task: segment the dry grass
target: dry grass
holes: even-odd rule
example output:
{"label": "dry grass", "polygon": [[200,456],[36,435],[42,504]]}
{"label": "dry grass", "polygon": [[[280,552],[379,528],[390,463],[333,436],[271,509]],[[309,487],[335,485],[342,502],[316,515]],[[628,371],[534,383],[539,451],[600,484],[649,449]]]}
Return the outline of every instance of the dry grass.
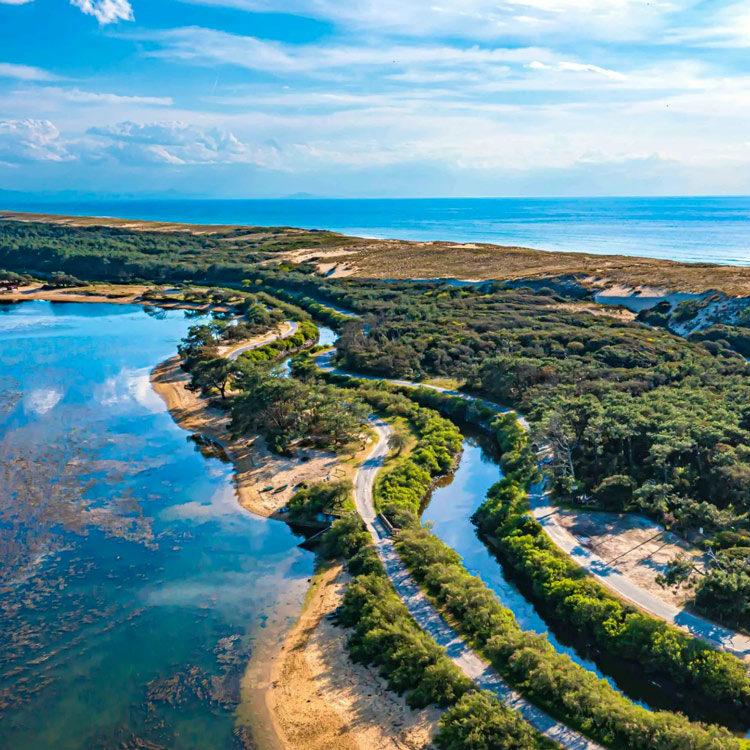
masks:
{"label": "dry grass", "polygon": [[[268,228],[190,224],[103,218],[76,217],[0,211],[0,217],[18,221],[41,222],[72,226],[103,226],[142,231],[178,232],[183,231],[205,235],[225,235],[225,239],[240,240],[242,230],[256,239],[273,230],[276,244],[291,243],[288,252],[281,248],[277,258],[295,262],[306,258],[325,272],[340,264],[342,273],[356,277],[400,279],[452,278],[475,281],[556,278],[572,278],[589,289],[600,289],[618,285],[628,288],[657,287],[667,291],[700,292],[713,289],[735,296],[750,296],[750,267],[678,262],[659,259],[563,252],[548,252],[522,247],[472,243],[464,244],[445,242],[413,242],[356,238],[327,231],[324,236],[301,229],[285,228],[280,231]],[[308,238],[313,246],[309,248],[299,247]],[[321,239],[327,248],[323,256],[320,250]]]}

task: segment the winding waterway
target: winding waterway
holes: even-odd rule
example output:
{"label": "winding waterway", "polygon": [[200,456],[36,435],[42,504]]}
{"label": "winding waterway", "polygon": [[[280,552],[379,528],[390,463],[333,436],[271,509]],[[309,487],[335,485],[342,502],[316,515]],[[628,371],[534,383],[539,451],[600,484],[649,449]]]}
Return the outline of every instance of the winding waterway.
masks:
{"label": "winding waterway", "polygon": [[279,636],[298,613],[313,566],[313,555],[296,547],[300,540],[284,524],[259,518],[241,509],[235,500],[231,467],[205,455],[174,422],[149,384],[150,368],[171,355],[193,321],[181,311],[150,313],[131,305],[26,303],[0,307],[0,574],[0,747],[69,750],[133,747],[192,749],[243,747],[233,708],[242,697],[239,683],[252,652]]}

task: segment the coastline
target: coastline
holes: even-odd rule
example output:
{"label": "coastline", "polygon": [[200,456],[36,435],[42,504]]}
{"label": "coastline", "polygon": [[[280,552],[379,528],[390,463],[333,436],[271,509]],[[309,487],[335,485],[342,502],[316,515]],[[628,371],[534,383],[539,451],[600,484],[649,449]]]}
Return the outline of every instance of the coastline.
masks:
{"label": "coastline", "polygon": [[[530,281],[541,284],[558,283],[567,288],[595,294],[627,286],[635,296],[645,289],[659,288],[664,293],[704,293],[713,289],[732,297],[747,297],[750,286],[750,266],[739,264],[720,264],[706,260],[680,261],[654,256],[646,257],[635,254],[604,254],[566,250],[542,250],[520,244],[502,244],[475,241],[463,242],[444,239],[418,240],[386,239],[353,236],[330,230],[313,230],[325,233],[331,241],[325,248],[326,255],[316,267],[322,273],[337,269],[337,275],[386,280],[442,279],[462,283],[469,281]],[[184,232],[230,242],[242,230],[258,230],[270,228],[235,224],[204,224],[62,215],[5,210],[0,210],[0,221],[55,224],[60,226],[117,228],[125,231],[170,233]],[[277,259],[293,262],[300,254],[300,247],[278,252]],[[288,236],[303,236],[314,231],[285,226]],[[311,248],[314,257],[318,255],[321,247]]]}
{"label": "coastline", "polygon": [[441,711],[434,707],[420,710],[408,709],[403,698],[390,691],[385,681],[374,668],[351,662],[346,645],[348,633],[328,621],[324,616],[340,604],[348,579],[340,563],[319,571],[310,587],[304,608],[298,620],[287,635],[271,666],[269,687],[266,693],[266,705],[273,722],[275,732],[287,750],[414,750],[430,747]]}
{"label": "coastline", "polygon": [[[151,372],[150,381],[155,391],[164,401],[175,422],[184,430],[206,436],[223,447],[234,468],[234,481],[238,501],[243,508],[261,517],[270,517],[287,504],[297,484],[304,481],[321,481],[337,469],[338,457],[333,454],[309,451],[310,457],[307,461],[279,456],[270,452],[259,435],[238,439],[232,438],[229,432],[229,417],[227,413],[213,406],[204,398],[188,390],[189,375],[181,370],[178,357],[174,356],[157,365]],[[271,481],[278,489],[263,492]]]}

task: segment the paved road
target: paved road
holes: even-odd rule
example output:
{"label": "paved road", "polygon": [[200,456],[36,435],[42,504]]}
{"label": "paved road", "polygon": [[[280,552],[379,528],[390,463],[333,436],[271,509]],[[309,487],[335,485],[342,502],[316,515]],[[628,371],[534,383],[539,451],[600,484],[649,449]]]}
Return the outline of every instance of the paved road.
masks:
{"label": "paved road", "polygon": [[[617,594],[657,618],[670,622],[719,649],[732,653],[745,660],[750,662],[750,638],[687,611],[667,603],[640,587],[589,550],[583,547],[579,541],[559,524],[555,507],[549,503],[549,494],[541,484],[531,488],[529,495],[530,508],[551,539],[578,564],[592,574],[602,583]],[[387,380],[392,384],[410,387],[425,387],[468,400],[479,402],[502,413],[510,411],[506,407],[456,391],[433,385],[427,385],[410,381],[358,375],[334,368],[331,361],[335,351],[321,353],[315,360],[321,369],[334,373],[371,380]],[[527,420],[519,415],[519,422],[527,431],[529,427]]]}
{"label": "paved road", "polygon": [[367,527],[388,576],[401,599],[417,623],[441,646],[445,648],[450,659],[479,687],[493,692],[508,705],[522,715],[530,725],[563,747],[573,750],[601,750],[601,746],[553,719],[514,691],[487,662],[477,655],[445,621],[414,580],[398,554],[391,538],[376,515],[373,503],[373,483],[388,453],[388,439],[392,431],[387,422],[372,416],[370,420],[377,434],[377,442],[355,477],[355,505]]}
{"label": "paved road", "polygon": [[235,360],[243,353],[260,347],[280,338],[288,338],[294,335],[297,331],[299,327],[297,322],[291,321],[285,321],[284,324],[286,330],[279,333],[272,332],[251,343],[242,345],[231,351],[226,357],[230,360]]}

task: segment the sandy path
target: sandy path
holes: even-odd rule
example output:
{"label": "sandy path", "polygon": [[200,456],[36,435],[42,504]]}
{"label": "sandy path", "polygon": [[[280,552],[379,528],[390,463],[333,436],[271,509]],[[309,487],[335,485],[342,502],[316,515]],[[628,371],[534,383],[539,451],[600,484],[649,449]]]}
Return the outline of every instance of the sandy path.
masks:
{"label": "sandy path", "polygon": [[[304,462],[298,457],[282,457],[270,452],[261,436],[255,435],[233,439],[229,432],[229,415],[222,410],[211,406],[206,399],[188,390],[189,375],[179,368],[179,357],[173,357],[154,368],[151,375],[151,382],[154,389],[164,400],[170,413],[178,425],[187,431],[204,435],[221,444],[234,466],[235,484],[239,503],[246,509],[258,515],[268,517],[287,504],[297,484],[303,481],[320,481],[337,472],[338,456],[320,451],[305,451],[310,459]],[[269,485],[277,489],[263,491]]]}
{"label": "sandy path", "polygon": [[351,662],[346,648],[347,632],[331,624],[324,616],[340,603],[346,583],[346,576],[338,565],[321,573],[310,593],[306,607],[297,623],[289,634],[271,670],[271,683],[266,699],[280,738],[288,750],[413,750],[429,746],[441,711],[434,708],[417,711],[409,709],[402,698],[388,690],[387,684],[374,669]]}
{"label": "sandy path", "polygon": [[375,478],[380,470],[389,451],[388,440],[392,432],[390,425],[379,417],[371,417],[370,421],[377,434],[378,439],[369,456],[358,472],[355,483],[355,504],[372,538],[375,549],[396,592],[416,622],[437,644],[445,649],[448,656],[479,689],[491,691],[503,702],[522,716],[530,725],[562,747],[572,750],[603,750],[600,745],[554,719],[511,688],[489,663],[476,653],[470,645],[449,626],[415,580],[399,555],[392,539],[374,509],[372,491]]}
{"label": "sandy path", "polygon": [[666,572],[670,561],[682,553],[691,557],[696,570],[704,572],[708,566],[708,556],[653,521],[637,514],[621,514],[592,511],[559,509],[557,513],[558,523],[577,539],[582,546],[592,550],[602,559],[646,591],[675,606],[682,607],[692,595],[691,589],[685,587],[664,589],[656,581],[658,574]]}

